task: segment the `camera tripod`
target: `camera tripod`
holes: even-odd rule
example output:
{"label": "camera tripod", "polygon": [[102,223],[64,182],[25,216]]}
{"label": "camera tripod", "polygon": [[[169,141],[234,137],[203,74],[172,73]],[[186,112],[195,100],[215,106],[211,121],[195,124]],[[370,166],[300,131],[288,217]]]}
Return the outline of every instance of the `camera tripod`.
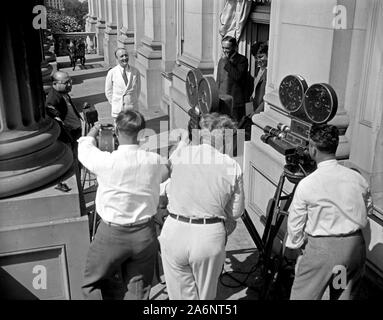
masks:
{"label": "camera tripod", "polygon": [[[244,212],[242,219],[247,229],[259,252],[259,257],[255,269],[260,269],[260,299],[265,300],[269,298],[270,292],[275,285],[278,279],[282,264],[284,252],[283,247],[279,254],[272,256],[273,243],[283,222],[284,217],[288,215],[287,211],[292,201],[296,189],[297,183],[296,176],[292,180],[291,172],[285,167],[281,175],[273,197],[269,201],[266,213],[266,219],[265,228],[262,237],[261,237],[253,224],[247,211]],[[284,183],[286,178],[295,185],[291,194],[282,195]]]}

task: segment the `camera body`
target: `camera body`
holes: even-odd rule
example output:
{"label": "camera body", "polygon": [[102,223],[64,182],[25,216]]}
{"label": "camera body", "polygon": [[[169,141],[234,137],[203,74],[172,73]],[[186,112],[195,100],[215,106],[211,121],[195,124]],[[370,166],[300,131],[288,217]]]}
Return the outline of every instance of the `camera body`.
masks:
{"label": "camera body", "polygon": [[308,88],[306,81],[300,75],[289,75],[284,78],[281,83],[279,89],[279,98],[282,105],[289,114],[291,121],[289,126],[279,123],[276,129],[265,125],[264,133],[261,137],[261,141],[268,144],[281,154],[285,156],[286,164],[284,168],[286,175],[290,182],[296,183],[316,169],[316,164],[314,160],[310,158],[308,149],[309,139],[309,133],[312,126],[316,124],[322,124],[328,122],[335,116],[338,104],[336,93],[330,85],[323,83],[314,84]]}
{"label": "camera body", "polygon": [[99,133],[96,139],[97,143],[97,147],[102,151],[112,152],[117,149],[119,144],[118,141],[115,131],[115,126],[112,124],[102,124],[100,128]]}

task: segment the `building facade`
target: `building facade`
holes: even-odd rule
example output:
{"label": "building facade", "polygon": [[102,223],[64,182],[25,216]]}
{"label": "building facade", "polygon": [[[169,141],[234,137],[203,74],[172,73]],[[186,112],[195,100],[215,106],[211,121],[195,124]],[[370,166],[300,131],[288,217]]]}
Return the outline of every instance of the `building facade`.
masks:
{"label": "building facade", "polygon": [[60,10],[64,10],[64,6],[63,1],[65,0],[45,0],[45,6]]}
{"label": "building facade", "polygon": [[[245,144],[243,162],[246,192],[246,207],[257,229],[263,231],[267,202],[272,197],[285,163],[284,157],[259,139],[266,124],[274,127],[279,123],[290,124],[290,119],[278,100],[278,89],[281,81],[287,74],[298,74],[305,78],[309,85],[321,82],[329,83],[336,91],[339,102],[337,114],[331,122],[341,128],[343,133],[337,155],[344,160],[345,165],[359,169],[371,185],[374,201],[374,212],[365,231],[367,242],[369,270],[383,276],[383,54],[383,0],[351,0],[347,1],[327,0],[306,1],[292,0],[273,0],[269,1],[253,1],[250,12],[240,38],[239,51],[250,59],[250,72],[254,73],[254,62],[250,54],[250,46],[255,41],[269,41],[269,55],[264,112],[253,117],[252,136]],[[186,95],[185,81],[188,71],[197,68],[205,75],[214,76],[221,52],[220,40],[221,14],[226,4],[226,0],[90,0],[87,22],[87,32],[97,32],[97,47],[106,65],[115,66],[114,52],[117,47],[124,47],[129,51],[132,62],[141,72],[142,92],[140,98],[140,108],[160,108],[169,115],[170,128],[186,128],[189,117],[187,112],[190,108]],[[284,192],[292,191],[292,184],[286,184]],[[230,0],[230,4],[235,5],[244,1]],[[283,239],[283,226],[278,238]]]}

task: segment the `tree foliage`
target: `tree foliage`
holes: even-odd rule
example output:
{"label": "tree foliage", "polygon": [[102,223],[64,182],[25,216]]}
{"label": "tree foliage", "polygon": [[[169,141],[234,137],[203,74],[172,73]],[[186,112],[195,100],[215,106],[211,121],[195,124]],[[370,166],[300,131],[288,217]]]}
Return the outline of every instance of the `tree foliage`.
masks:
{"label": "tree foliage", "polygon": [[51,29],[53,33],[68,32],[76,32],[83,31],[81,26],[75,18],[64,14],[60,11],[54,9],[48,8],[47,13],[47,25],[48,29]]}
{"label": "tree foliage", "polygon": [[[73,17],[77,20],[77,22],[80,26],[84,28],[85,26],[85,22],[84,17],[88,12],[88,1],[81,2],[78,0],[64,0],[64,11],[66,15]],[[81,30],[84,31],[86,30]]]}

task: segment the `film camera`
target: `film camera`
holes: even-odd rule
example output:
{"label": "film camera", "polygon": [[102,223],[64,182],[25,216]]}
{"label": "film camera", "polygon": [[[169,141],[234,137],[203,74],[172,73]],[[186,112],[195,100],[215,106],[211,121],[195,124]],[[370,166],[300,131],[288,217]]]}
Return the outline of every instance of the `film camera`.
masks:
{"label": "film camera", "polygon": [[97,147],[102,151],[112,152],[113,151],[117,149],[119,144],[118,141],[115,131],[115,126],[112,124],[102,124],[100,128],[99,134],[96,139],[97,143]]}
{"label": "film camera", "polygon": [[[313,125],[326,123],[334,117],[337,111],[337,95],[330,85],[323,83],[314,84],[308,88],[306,81],[300,75],[288,75],[281,82],[279,89],[279,98],[282,105],[289,114],[291,125],[278,124],[276,128],[265,126],[260,140],[272,147],[281,154],[285,156],[286,163],[277,185],[274,195],[269,201],[266,211],[265,228],[261,237],[253,224],[246,209],[242,218],[259,252],[259,258],[256,268],[261,267],[260,280],[261,278],[260,299],[266,299],[276,292],[276,288],[280,287],[280,275],[293,268],[285,261],[283,245],[280,253],[273,256],[272,251],[274,241],[283,222],[284,217],[288,215],[288,210],[299,181],[316,169],[316,163],[309,157],[308,147],[310,130]],[[285,178],[295,186],[290,194],[283,194]]]}
{"label": "film camera", "polygon": [[326,123],[334,117],[337,111],[337,97],[335,92],[329,84],[323,83],[312,84],[309,88],[306,82],[300,75],[287,75],[281,82],[279,89],[279,98],[282,105],[289,114],[291,121],[290,126],[279,124],[276,129],[269,126],[265,126],[264,133],[261,137],[261,141],[268,144],[281,154],[285,156],[286,162],[284,169],[288,180],[293,183],[297,183],[304,177],[316,169],[316,163],[310,158],[308,150],[309,134],[312,125]]}
{"label": "film camera", "polygon": [[[117,149],[118,145],[118,141],[117,137],[115,133],[115,128],[113,124],[102,124],[100,128],[100,132],[96,139],[97,147],[102,151],[106,151],[111,152]],[[89,104],[90,103],[85,102],[83,106],[83,110],[84,118],[86,126],[86,132],[88,132],[91,127],[93,127],[96,122],[98,122],[98,113],[94,106]]]}

